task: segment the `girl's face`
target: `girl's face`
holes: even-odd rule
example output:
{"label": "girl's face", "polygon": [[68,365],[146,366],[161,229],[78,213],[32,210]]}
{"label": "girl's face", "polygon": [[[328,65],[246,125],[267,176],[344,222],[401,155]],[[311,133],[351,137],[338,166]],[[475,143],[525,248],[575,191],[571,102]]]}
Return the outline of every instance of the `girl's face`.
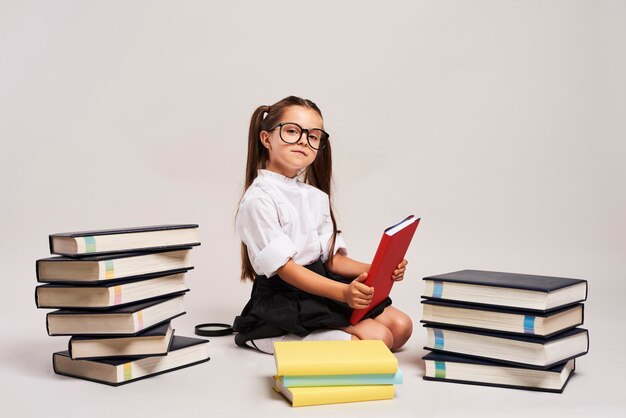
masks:
{"label": "girl's face", "polygon": [[[280,128],[278,127],[270,131],[262,131],[260,134],[261,143],[269,150],[269,161],[266,168],[290,178],[297,176],[299,172],[314,162],[318,151],[310,147],[307,141],[307,134],[303,132],[299,141],[293,144],[285,143],[280,136]],[[291,106],[286,108],[279,122],[289,123],[293,123],[297,124],[304,129],[323,129],[323,120],[317,112],[311,109],[299,106]]]}

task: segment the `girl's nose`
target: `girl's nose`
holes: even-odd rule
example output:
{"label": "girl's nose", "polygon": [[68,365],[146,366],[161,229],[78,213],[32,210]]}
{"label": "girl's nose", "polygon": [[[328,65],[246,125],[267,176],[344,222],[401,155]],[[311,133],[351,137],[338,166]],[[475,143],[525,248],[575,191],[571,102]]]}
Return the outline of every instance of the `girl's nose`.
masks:
{"label": "girl's nose", "polygon": [[298,144],[303,145],[308,145],[308,141],[307,136],[308,138],[308,132],[303,131],[298,142]]}

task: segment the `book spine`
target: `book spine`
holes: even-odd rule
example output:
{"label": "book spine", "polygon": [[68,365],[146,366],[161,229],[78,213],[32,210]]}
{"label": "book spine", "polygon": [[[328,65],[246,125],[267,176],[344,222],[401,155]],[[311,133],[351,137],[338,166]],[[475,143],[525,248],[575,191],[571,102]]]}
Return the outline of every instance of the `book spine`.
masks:
{"label": "book spine", "polygon": [[74,359],[72,349],[72,339],[74,338],[70,338],[68,341],[68,349],[69,355],[71,359]]}
{"label": "book spine", "polygon": [[56,359],[57,355],[58,354],[54,353],[53,352],[52,359],[53,370],[55,374],[60,374],[57,369]]}
{"label": "book spine", "polygon": [[40,308],[39,303],[39,297],[38,293],[39,289],[38,285],[35,289],[35,296],[34,294],[36,306],[38,308]]}
{"label": "book spine", "polygon": [[46,330],[48,335],[51,336],[52,336],[51,331],[50,333],[49,319],[50,313],[47,313],[46,316]]}
{"label": "book spine", "polygon": [[372,265],[379,267],[373,271],[369,271],[367,276],[376,276],[380,270],[382,264],[382,259],[387,250],[387,246],[388,247],[391,240],[390,236],[384,233],[379,246],[372,262]]}
{"label": "book spine", "polygon": [[42,281],[40,279],[39,268],[40,260],[38,260],[36,261],[35,270],[37,282],[41,283]]}
{"label": "book spine", "polygon": [[579,325],[583,325],[584,324],[585,316],[585,306],[583,303],[581,306],[582,311],[581,312],[581,321]]}

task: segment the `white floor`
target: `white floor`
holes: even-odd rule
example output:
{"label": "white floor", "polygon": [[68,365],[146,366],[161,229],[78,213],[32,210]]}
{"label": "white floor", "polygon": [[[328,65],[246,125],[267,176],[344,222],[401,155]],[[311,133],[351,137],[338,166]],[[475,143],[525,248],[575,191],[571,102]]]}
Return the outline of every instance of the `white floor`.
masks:
{"label": "white floor", "polygon": [[[40,323],[44,312],[25,320],[29,323],[1,342],[3,410],[13,412],[9,416],[109,417],[129,414],[154,417],[193,416],[237,417],[261,415],[270,417],[301,416],[373,417],[383,415],[393,417],[428,416],[462,416],[466,417],[511,416],[588,416],[592,414],[599,417],[622,416],[626,410],[621,375],[626,370],[623,354],[624,331],[618,318],[609,319],[610,309],[595,305],[588,300],[586,324],[591,336],[591,349],[589,354],[578,361],[577,371],[562,394],[557,394],[422,381],[423,368],[422,357],[425,331],[417,324],[412,338],[404,349],[396,354],[404,374],[404,383],[397,386],[395,400],[309,407],[295,409],[271,389],[271,377],[275,370],[273,357],[235,347],[231,336],[210,339],[211,360],[207,363],[115,388],[90,382],[54,375],[51,365],[51,352],[64,349],[67,337],[48,337]],[[179,318],[175,322],[178,334],[192,336],[193,322],[201,322],[200,313]]]}

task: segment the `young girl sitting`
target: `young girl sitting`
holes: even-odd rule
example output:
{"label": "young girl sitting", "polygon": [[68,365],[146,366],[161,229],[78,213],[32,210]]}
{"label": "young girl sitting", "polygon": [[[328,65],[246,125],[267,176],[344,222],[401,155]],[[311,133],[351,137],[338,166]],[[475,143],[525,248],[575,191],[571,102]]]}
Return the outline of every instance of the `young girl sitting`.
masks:
{"label": "young girl sitting", "polygon": [[[381,339],[393,351],[405,344],[412,332],[412,321],[406,314],[393,307],[389,298],[377,306],[358,325],[350,325],[349,318],[353,308],[368,307],[375,289],[364,284],[370,265],[347,257],[346,246],[337,228],[330,202],[332,168],[331,147],[328,133],[324,131],[321,110],[310,100],[290,96],[270,106],[261,106],[253,113],[249,131],[245,189],[236,217],[236,227],[242,241],[242,280],[250,279],[254,282],[250,300],[234,322],[235,342],[241,346],[251,346],[267,353],[273,353],[273,341],[295,339]],[[403,260],[394,273],[393,280],[403,280],[407,261]]]}

